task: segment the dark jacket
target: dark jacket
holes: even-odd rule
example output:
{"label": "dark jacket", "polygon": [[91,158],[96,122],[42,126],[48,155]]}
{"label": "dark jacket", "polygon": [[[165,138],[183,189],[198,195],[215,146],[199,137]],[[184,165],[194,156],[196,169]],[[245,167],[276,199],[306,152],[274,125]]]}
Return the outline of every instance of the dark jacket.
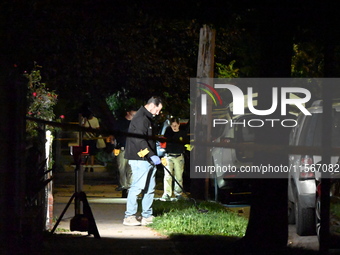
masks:
{"label": "dark jacket", "polygon": [[[123,119],[119,119],[116,123],[116,125],[115,130],[116,130],[127,133],[130,125],[131,121],[127,119],[124,117]],[[119,149],[122,147],[126,148],[126,136],[122,134],[115,136],[116,140],[117,144],[116,143],[116,148]]]}
{"label": "dark jacket", "polygon": [[[144,158],[139,157],[137,153],[146,148],[150,151],[147,157],[152,157],[150,156],[156,155],[156,145],[154,140],[150,140],[146,138],[127,137],[126,141],[125,154],[125,158],[131,160],[143,160]],[[152,121],[153,115],[142,106],[137,112],[131,121],[128,132],[145,136],[153,136]]]}
{"label": "dark jacket", "polygon": [[185,141],[186,138],[187,140],[187,135],[185,131],[180,129],[178,132],[174,132],[170,126],[168,126],[164,134],[164,137],[170,140],[166,142],[166,152],[168,153],[179,154],[184,153],[185,149],[184,144],[179,143],[180,140]]}

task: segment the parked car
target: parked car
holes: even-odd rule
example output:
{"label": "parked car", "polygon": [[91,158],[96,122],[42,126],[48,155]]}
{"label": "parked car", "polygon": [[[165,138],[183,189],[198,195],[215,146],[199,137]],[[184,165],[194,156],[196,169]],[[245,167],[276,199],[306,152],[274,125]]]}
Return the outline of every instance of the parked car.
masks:
{"label": "parked car", "polygon": [[[215,197],[219,201],[226,204],[235,203],[245,203],[249,202],[250,190],[250,182],[246,179],[239,178],[236,173],[231,172],[229,173],[217,172],[215,176],[213,184],[215,192]],[[242,166],[248,166],[252,165],[254,151],[246,150],[237,150],[233,148],[217,147],[213,147],[211,150],[212,161],[215,168],[226,166],[231,168],[232,167],[238,169]],[[254,129],[246,125],[234,125],[226,124],[223,130],[223,133],[213,142],[224,143],[246,143],[253,144],[255,139]],[[247,114],[243,115],[239,115],[231,119],[235,123],[247,123],[249,119],[259,118],[252,114]]]}
{"label": "parked car", "polygon": [[[295,155],[289,155],[289,163],[291,170],[289,174],[288,187],[288,223],[296,225],[296,231],[298,235],[302,236],[315,234],[315,208],[316,186],[315,171],[310,166],[314,164],[321,164],[321,155],[293,154]],[[291,131],[289,144],[293,146],[312,146],[314,147],[321,146],[322,138],[322,101],[319,100],[313,103],[311,107],[307,110],[313,115],[308,115],[300,114],[297,119],[297,124]],[[340,129],[340,103],[333,103],[332,146],[336,147],[340,147],[340,137],[339,133]],[[334,164],[338,161],[338,157],[331,157],[331,163]]]}

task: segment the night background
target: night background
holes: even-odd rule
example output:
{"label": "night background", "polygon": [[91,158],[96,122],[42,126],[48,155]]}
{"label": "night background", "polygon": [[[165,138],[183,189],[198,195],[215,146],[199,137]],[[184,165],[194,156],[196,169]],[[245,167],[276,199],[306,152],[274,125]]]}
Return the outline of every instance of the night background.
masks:
{"label": "night background", "polygon": [[[144,101],[151,95],[161,95],[166,102],[165,112],[182,117],[188,117],[189,77],[196,77],[199,30],[206,23],[216,30],[215,69],[215,77],[263,77],[267,76],[286,77],[324,77],[329,72],[338,73],[338,65],[332,65],[332,70],[325,68],[325,52],[330,46],[334,48],[333,58],[338,56],[337,45],[333,43],[338,36],[336,23],[338,18],[333,12],[337,7],[329,4],[313,1],[306,5],[301,2],[288,2],[277,4],[271,1],[260,1],[256,3],[249,1],[151,1],[145,3],[138,3],[134,1],[2,1],[2,41],[4,52],[2,60],[11,63],[10,70],[17,73],[33,70],[34,60],[41,68],[42,79],[58,96],[58,104],[55,111],[57,116],[62,114],[70,121],[75,121],[77,110],[84,101],[90,101],[97,116],[107,118],[105,99],[112,97],[120,101],[132,98]],[[281,67],[266,63],[270,59],[279,60]],[[263,49],[271,47],[270,56],[264,55]],[[312,94],[317,97],[321,91],[314,92],[312,87]],[[272,41],[271,37],[275,37],[279,40]],[[281,69],[280,73],[272,68]]]}
{"label": "night background", "polygon": [[[86,102],[101,121],[104,128],[110,129],[118,115],[128,103],[142,104],[152,95],[160,95],[165,101],[164,112],[184,118],[189,118],[189,79],[197,76],[197,60],[200,29],[204,24],[216,29],[215,64],[214,77],[338,77],[340,72],[339,59],[340,51],[338,1],[217,1],[156,1],[138,2],[134,1],[84,0],[62,1],[4,0],[0,3],[1,85],[0,101],[4,122],[1,128],[3,147],[7,149],[2,156],[1,181],[1,215],[7,215],[8,222],[1,220],[4,226],[1,236],[6,236],[7,230],[16,229],[10,224],[17,221],[7,207],[20,212],[20,203],[11,201],[10,197],[21,197],[23,181],[20,176],[24,164],[21,159],[25,137],[26,97],[30,97],[27,78],[23,74],[31,71],[35,68],[39,69],[47,90],[59,95],[54,111],[54,119],[60,119],[61,114],[66,122],[77,121],[80,107]],[[278,201],[285,201],[284,183],[275,183],[268,186],[262,181],[259,186],[273,191],[263,206],[276,208],[279,213],[261,218],[252,217],[246,240],[259,244],[264,240],[279,245],[286,244],[285,230],[277,230],[287,223],[283,222],[260,238],[257,232],[259,226],[269,225],[287,212],[284,203],[272,203],[274,194],[283,194]],[[277,137],[278,130],[266,133],[264,143],[282,143]],[[306,87],[312,92],[313,100],[322,98],[322,89],[317,85]],[[333,97],[337,97],[340,90],[334,86]],[[15,231],[9,231],[12,235],[7,236],[4,240],[12,240]],[[264,190],[258,192],[258,199],[263,199]],[[39,117],[37,111],[31,117]]]}

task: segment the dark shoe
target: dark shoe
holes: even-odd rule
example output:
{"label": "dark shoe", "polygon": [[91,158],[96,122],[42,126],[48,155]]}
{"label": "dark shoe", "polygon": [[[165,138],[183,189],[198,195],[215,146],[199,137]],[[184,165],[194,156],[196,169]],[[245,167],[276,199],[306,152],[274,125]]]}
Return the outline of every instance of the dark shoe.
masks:
{"label": "dark shoe", "polygon": [[184,199],[182,195],[177,195],[176,198],[178,200],[183,200]]}
{"label": "dark shoe", "polygon": [[86,167],[85,170],[85,172],[88,172],[88,167]]}
{"label": "dark shoe", "polygon": [[122,191],[123,189],[124,188],[120,186],[116,188],[115,191]]}
{"label": "dark shoe", "polygon": [[94,172],[94,170],[92,166],[90,169],[90,172]]}
{"label": "dark shoe", "polygon": [[123,189],[122,192],[122,198],[127,198],[128,192],[128,190],[127,189]]}

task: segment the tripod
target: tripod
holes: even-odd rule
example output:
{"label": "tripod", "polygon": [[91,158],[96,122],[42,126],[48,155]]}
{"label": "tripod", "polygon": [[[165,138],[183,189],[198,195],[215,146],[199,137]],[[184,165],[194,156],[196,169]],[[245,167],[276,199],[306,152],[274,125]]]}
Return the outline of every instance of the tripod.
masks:
{"label": "tripod", "polygon": [[74,204],[75,210],[75,216],[71,219],[70,224],[70,230],[73,231],[88,232],[89,235],[93,234],[95,238],[100,238],[100,237],[95,221],[85,193],[82,191],[83,177],[83,172],[82,157],[85,155],[82,150],[82,146],[73,146],[73,151],[72,152],[76,166],[75,169],[75,191],[68,202],[66,206],[59,217],[56,223],[51,232],[53,234],[74,198],[75,202]]}

